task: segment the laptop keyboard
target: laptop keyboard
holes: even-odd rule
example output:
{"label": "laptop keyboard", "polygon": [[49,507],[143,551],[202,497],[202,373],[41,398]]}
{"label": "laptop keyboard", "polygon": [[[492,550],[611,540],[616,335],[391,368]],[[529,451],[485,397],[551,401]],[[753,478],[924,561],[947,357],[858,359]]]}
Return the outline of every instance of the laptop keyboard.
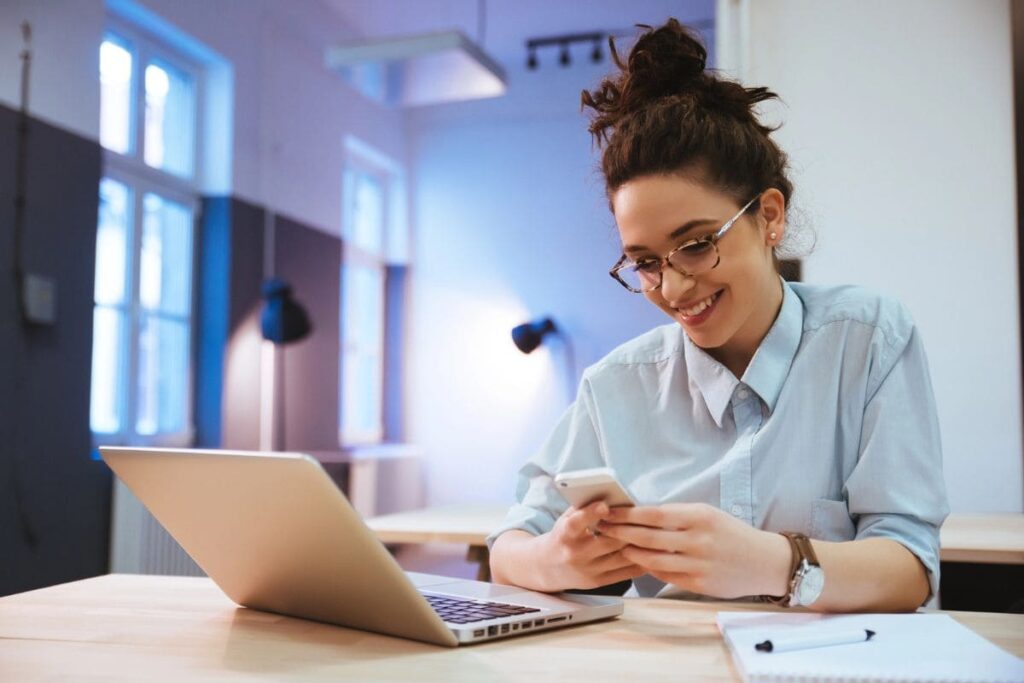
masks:
{"label": "laptop keyboard", "polygon": [[530,613],[539,612],[538,608],[502,603],[469,600],[442,595],[423,594],[433,608],[445,622],[461,624]]}

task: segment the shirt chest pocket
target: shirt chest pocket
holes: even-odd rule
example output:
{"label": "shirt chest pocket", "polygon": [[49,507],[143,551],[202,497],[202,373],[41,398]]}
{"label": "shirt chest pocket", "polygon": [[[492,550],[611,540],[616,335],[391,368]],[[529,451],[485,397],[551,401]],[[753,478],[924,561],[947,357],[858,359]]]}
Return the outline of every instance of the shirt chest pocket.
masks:
{"label": "shirt chest pocket", "polygon": [[855,539],[856,529],[850,516],[846,502],[824,499],[818,499],[812,503],[812,513],[811,538],[829,541],[847,541]]}

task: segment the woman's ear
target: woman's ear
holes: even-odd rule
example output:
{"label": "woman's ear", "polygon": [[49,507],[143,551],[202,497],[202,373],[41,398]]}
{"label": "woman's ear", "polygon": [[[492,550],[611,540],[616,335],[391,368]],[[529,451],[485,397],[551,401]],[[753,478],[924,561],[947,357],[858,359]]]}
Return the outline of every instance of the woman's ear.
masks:
{"label": "woman's ear", "polygon": [[766,245],[773,248],[781,242],[785,234],[786,226],[785,220],[786,204],[784,195],[777,188],[770,188],[763,193],[760,199],[759,210],[760,217],[765,221],[763,234]]}

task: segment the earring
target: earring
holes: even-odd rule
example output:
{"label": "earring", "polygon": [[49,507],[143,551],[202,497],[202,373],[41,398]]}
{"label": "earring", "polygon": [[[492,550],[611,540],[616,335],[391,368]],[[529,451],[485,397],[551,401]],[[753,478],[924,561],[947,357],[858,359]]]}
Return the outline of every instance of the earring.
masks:
{"label": "earring", "polygon": [[769,235],[771,241],[775,241],[777,237],[777,233],[773,232],[772,231]]}

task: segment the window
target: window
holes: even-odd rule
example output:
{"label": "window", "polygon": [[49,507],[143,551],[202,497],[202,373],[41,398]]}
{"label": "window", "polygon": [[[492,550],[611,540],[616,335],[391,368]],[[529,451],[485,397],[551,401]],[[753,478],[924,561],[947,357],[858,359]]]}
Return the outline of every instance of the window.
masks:
{"label": "window", "polygon": [[161,44],[130,27],[114,26],[100,45],[101,124],[100,141],[105,150],[105,171],[99,187],[100,203],[97,232],[91,406],[91,430],[109,443],[189,443],[192,433],[191,388],[193,233],[198,194],[196,178],[198,129],[199,69]]}
{"label": "window", "polygon": [[384,383],[387,306],[396,304],[387,300],[389,264],[403,259],[405,221],[402,209],[403,175],[397,165],[361,143],[350,140],[343,187],[343,231],[345,239],[341,272],[341,352],[340,441],[345,446],[381,442],[385,436],[385,397]]}

